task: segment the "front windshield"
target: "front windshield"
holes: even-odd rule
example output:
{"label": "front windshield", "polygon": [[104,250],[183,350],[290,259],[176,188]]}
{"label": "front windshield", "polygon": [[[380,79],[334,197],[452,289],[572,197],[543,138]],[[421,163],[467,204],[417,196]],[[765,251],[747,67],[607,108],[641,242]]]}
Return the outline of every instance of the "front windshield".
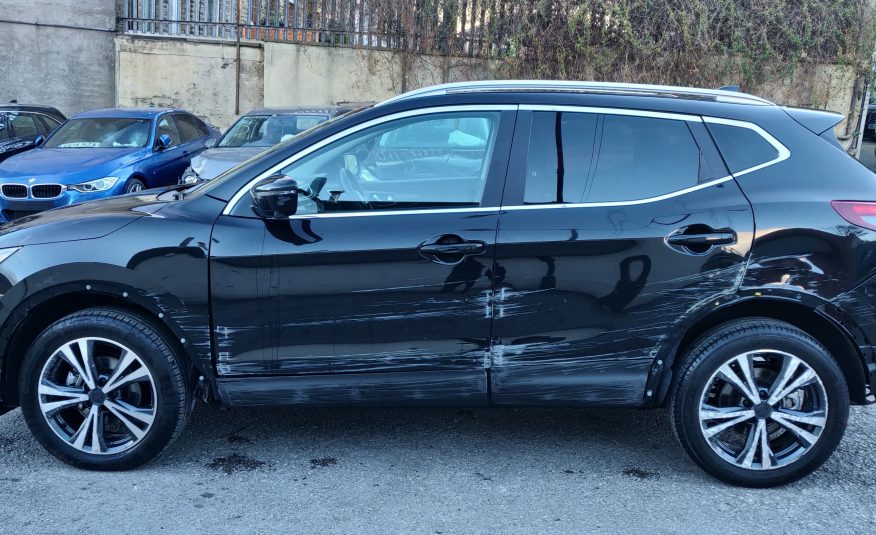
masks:
{"label": "front windshield", "polygon": [[83,118],[68,121],[49,137],[43,147],[50,148],[142,148],[147,146],[149,138],[150,119],[126,118]]}
{"label": "front windshield", "polygon": [[302,132],[307,130],[328,119],[328,115],[300,114],[298,115],[282,115],[246,116],[237,121],[222,138],[216,146],[220,147],[269,147],[287,140]]}

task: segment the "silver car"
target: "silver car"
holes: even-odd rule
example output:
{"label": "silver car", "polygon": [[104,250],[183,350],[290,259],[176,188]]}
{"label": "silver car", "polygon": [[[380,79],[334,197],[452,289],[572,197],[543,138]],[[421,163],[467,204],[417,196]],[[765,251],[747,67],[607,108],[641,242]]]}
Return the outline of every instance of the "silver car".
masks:
{"label": "silver car", "polygon": [[207,150],[192,158],[190,167],[186,169],[180,180],[180,184],[193,184],[212,179],[238,164],[247,160],[267,149],[319,124],[354,109],[346,106],[329,106],[325,107],[299,107],[278,109],[270,108],[255,109],[240,117],[213,145],[209,145]]}

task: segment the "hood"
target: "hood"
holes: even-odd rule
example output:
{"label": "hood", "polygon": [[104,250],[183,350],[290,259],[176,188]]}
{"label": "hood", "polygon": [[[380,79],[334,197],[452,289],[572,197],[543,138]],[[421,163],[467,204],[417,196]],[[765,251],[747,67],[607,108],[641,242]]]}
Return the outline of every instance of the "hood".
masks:
{"label": "hood", "polygon": [[203,180],[211,180],[233,167],[259,154],[270,147],[224,147],[222,148],[215,148],[207,150],[192,158],[191,165],[192,170]]}
{"label": "hood", "polygon": [[130,164],[143,157],[148,149],[139,148],[131,149],[107,148],[38,148],[13,156],[0,163],[0,182],[21,181],[27,183],[32,178],[36,179],[33,183],[77,183],[81,181],[109,176],[119,168]]}
{"label": "hood", "polygon": [[127,195],[72,205],[47,211],[24,217],[0,226],[0,248],[100,238],[107,235],[148,214],[153,214],[166,205],[167,201],[158,200],[158,196],[167,190],[150,190],[141,194]]}

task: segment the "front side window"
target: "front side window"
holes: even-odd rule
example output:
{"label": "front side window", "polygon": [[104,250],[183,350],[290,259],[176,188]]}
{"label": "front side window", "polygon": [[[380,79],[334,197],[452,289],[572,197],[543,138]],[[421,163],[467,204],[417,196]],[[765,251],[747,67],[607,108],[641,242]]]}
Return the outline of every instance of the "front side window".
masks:
{"label": "front side window", "polygon": [[301,195],[298,214],[348,211],[383,210],[478,206],[481,201],[500,117],[499,112],[456,112],[427,115],[397,120],[363,130],[320,149],[285,168],[282,172],[295,179],[310,195]]}
{"label": "front side window", "polygon": [[269,147],[290,139],[300,133],[310,129],[330,118],[326,115],[301,114],[289,115],[283,115],[245,116],[238,120],[221,139],[216,146],[223,147]]}
{"label": "front side window", "polygon": [[644,199],[678,191],[698,185],[700,175],[700,150],[686,122],[681,120],[619,115],[605,115],[597,163],[585,197],[586,202],[617,202]]}
{"label": "front side window", "polygon": [[32,114],[28,113],[9,113],[9,122],[16,137],[24,137],[35,136],[40,133],[40,129],[38,125],[36,117]]}
{"label": "front side window", "polygon": [[147,146],[149,138],[150,123],[149,119],[123,118],[84,118],[70,120],[60,127],[46,142],[44,147],[49,148],[142,148]]}
{"label": "front side window", "polygon": [[163,116],[158,122],[157,139],[165,135],[170,138],[171,142],[168,147],[179,145],[181,137],[175,121],[172,116]]}

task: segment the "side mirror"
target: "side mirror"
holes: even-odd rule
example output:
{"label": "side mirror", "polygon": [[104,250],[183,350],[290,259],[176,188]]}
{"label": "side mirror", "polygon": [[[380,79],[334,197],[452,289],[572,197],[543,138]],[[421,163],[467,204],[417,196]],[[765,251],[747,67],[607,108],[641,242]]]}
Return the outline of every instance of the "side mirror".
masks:
{"label": "side mirror", "polygon": [[39,135],[34,141],[34,145],[35,147],[39,147],[45,140],[46,139],[44,135]]}
{"label": "side mirror", "polygon": [[158,137],[157,150],[161,151],[165,150],[171,146],[172,142],[172,139],[169,135],[165,134]]}
{"label": "side mirror", "polygon": [[285,219],[297,212],[299,188],[296,180],[283,174],[275,174],[257,183],[250,191],[253,201],[254,211],[261,217],[268,219]]}
{"label": "side mirror", "polygon": [[213,138],[209,138],[211,139],[206,140],[204,145],[205,145],[206,148],[211,148],[215,146],[217,140]]}

